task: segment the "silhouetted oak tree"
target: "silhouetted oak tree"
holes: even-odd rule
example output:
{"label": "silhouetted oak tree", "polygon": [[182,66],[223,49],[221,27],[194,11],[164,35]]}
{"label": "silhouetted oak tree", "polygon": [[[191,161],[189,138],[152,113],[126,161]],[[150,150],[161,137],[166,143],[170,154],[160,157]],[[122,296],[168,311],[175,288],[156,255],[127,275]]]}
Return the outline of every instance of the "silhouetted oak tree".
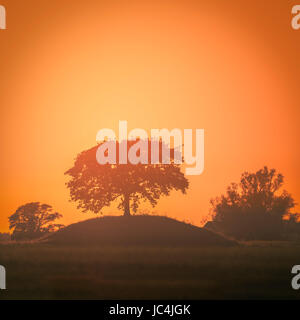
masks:
{"label": "silhouetted oak tree", "polygon": [[14,214],[9,217],[9,228],[13,230],[12,239],[16,240],[25,239],[32,239],[37,238],[48,233],[53,232],[63,227],[63,224],[52,224],[55,220],[63,216],[57,212],[53,212],[52,206],[45,204],[41,204],[38,202],[31,202],[33,203],[28,203],[19,207]]}
{"label": "silhouetted oak tree", "polygon": [[213,219],[213,224],[208,224],[239,239],[254,240],[271,240],[281,238],[283,230],[283,218],[290,214],[290,209],[295,206],[295,202],[289,193],[284,190],[280,193],[284,178],[282,174],[276,173],[276,169],[268,169],[266,166],[254,173],[250,173],[246,172],[242,174],[239,184],[233,183],[227,188],[226,194],[211,200]]}
{"label": "silhouetted oak tree", "polygon": [[[103,208],[109,205],[116,200],[119,201],[118,209],[122,209],[125,216],[130,216],[130,208],[134,212],[136,212],[141,200],[148,200],[152,206],[156,205],[159,198],[163,195],[168,195],[172,189],[181,191],[185,193],[188,187],[188,181],[180,170],[180,165],[174,163],[174,149],[171,149],[171,164],[151,164],[151,155],[150,140],[149,142],[148,164],[119,164],[119,154],[118,156],[119,144],[116,140],[117,159],[116,164],[99,164],[96,159],[96,153],[100,144],[88,150],[81,152],[77,157],[73,167],[66,172],[71,178],[66,184],[70,191],[71,200],[78,203],[77,207],[85,212],[89,210],[95,213],[100,213]],[[128,150],[136,141],[127,141]],[[160,151],[162,146],[160,142]]]}

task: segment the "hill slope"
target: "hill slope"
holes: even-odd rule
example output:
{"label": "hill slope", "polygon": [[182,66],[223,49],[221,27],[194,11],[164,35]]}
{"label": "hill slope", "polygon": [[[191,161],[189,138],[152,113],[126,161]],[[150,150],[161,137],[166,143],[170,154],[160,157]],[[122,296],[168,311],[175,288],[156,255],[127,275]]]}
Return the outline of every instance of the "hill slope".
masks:
{"label": "hill slope", "polygon": [[48,237],[47,242],[55,244],[85,245],[122,246],[132,245],[137,246],[200,246],[217,245],[226,246],[235,245],[235,242],[226,239],[208,230],[178,221],[167,217],[159,216],[138,215],[129,217],[119,216],[109,216],[92,219],[70,225]]}

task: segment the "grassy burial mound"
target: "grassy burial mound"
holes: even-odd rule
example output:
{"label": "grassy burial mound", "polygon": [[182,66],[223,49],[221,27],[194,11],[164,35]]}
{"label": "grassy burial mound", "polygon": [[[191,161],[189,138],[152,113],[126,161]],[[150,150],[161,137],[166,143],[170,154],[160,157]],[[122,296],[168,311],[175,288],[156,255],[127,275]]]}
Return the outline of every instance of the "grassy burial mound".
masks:
{"label": "grassy burial mound", "polygon": [[136,216],[108,216],[91,219],[73,224],[55,233],[48,237],[47,242],[55,244],[82,245],[119,246],[184,246],[192,247],[199,246],[229,246],[237,244],[211,231],[178,221],[167,217],[159,216],[138,215]]}

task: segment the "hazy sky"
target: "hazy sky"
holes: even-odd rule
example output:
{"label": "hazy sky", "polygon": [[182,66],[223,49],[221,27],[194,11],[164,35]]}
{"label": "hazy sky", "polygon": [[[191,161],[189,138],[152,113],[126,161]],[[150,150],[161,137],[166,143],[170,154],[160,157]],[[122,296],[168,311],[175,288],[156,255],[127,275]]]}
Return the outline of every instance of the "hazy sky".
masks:
{"label": "hazy sky", "polygon": [[[8,218],[19,206],[28,202],[39,201],[50,204],[64,216],[61,222],[67,224],[94,216],[77,211],[75,204],[68,202],[69,194],[65,186],[66,178],[63,173],[72,166],[75,156],[80,152],[95,145],[97,131],[102,128],[111,128],[117,131],[119,120],[128,120],[129,129],[138,127],[148,131],[152,128],[205,128],[205,169],[201,176],[188,177],[191,183],[187,195],[175,192],[160,201],[154,212],[199,224],[209,212],[209,199],[221,194],[229,183],[238,180],[242,172],[257,170],[266,164],[277,169],[285,175],[285,188],[299,201],[300,197],[299,142],[299,118],[300,32],[291,28],[291,11],[296,2],[287,0],[267,1],[164,1],[28,0],[1,0],[7,11],[7,30],[0,30],[1,167],[0,231],[8,231]],[[105,212],[117,214],[116,209],[108,208]],[[141,210],[150,208],[142,205]]]}

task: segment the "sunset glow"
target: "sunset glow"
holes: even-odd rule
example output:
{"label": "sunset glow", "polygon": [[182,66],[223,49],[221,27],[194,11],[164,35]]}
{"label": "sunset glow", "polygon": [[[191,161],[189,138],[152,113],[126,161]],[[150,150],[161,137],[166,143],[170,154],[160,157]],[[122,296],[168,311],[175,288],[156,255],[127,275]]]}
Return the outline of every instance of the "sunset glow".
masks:
{"label": "sunset glow", "polygon": [[[129,125],[128,129],[143,128],[150,134],[151,128],[205,129],[205,149],[204,170],[201,175],[189,176],[190,185],[186,195],[173,190],[170,197],[162,198],[154,209],[146,203],[139,210],[167,216],[201,225],[203,218],[209,214],[209,200],[224,192],[229,182],[238,181],[242,171],[257,170],[265,165],[276,169],[285,176],[285,188],[300,202],[299,137],[299,116],[300,32],[291,28],[291,8],[289,1],[274,4],[274,1],[239,6],[231,0],[211,4],[207,1],[65,1],[1,0],[7,11],[7,30],[0,30],[0,77],[2,155],[1,160],[1,197],[0,232],[8,232],[8,217],[22,204],[35,201],[51,204],[63,217],[60,222],[67,224],[94,217],[94,213],[82,213],[70,202],[64,172],[70,168],[77,154],[96,145],[96,133],[102,128],[110,128],[118,133],[119,120],[126,119]],[[108,214],[120,214],[114,207],[104,209]]]}

